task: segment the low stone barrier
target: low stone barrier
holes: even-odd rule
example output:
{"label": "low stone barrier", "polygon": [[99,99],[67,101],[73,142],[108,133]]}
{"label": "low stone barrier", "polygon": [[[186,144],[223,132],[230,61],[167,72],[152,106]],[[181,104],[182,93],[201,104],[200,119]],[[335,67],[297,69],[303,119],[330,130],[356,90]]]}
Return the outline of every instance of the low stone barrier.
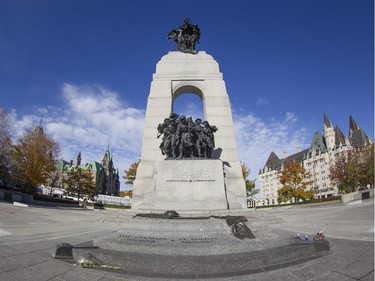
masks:
{"label": "low stone barrier", "polygon": [[341,195],[341,199],[342,203],[348,203],[348,202],[360,200],[372,198],[374,197],[374,190],[372,189],[365,189],[367,190],[362,190],[346,194]]}

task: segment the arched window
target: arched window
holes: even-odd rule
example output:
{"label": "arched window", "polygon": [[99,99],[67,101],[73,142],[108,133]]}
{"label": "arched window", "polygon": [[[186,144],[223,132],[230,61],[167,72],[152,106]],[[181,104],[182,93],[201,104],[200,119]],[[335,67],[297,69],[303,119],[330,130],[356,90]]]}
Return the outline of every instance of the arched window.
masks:
{"label": "arched window", "polygon": [[183,115],[187,117],[191,116],[194,120],[197,118],[204,120],[204,115],[203,102],[201,98],[195,94],[191,93],[184,93],[177,96],[176,97],[173,103],[172,110],[174,112],[178,114],[179,115]]}

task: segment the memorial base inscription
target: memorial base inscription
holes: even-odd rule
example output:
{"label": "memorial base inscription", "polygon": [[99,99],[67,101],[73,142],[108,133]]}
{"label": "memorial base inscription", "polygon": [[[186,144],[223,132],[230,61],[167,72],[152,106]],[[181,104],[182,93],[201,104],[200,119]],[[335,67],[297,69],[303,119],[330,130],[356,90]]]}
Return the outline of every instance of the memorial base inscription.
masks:
{"label": "memorial base inscription", "polygon": [[156,189],[150,196],[152,197],[153,209],[158,210],[224,210],[228,208],[224,179],[223,165],[222,161],[218,160],[207,159],[205,160],[169,160],[161,161],[158,168],[158,173]]}
{"label": "memorial base inscription", "polygon": [[244,222],[250,229],[254,229],[254,239],[247,238],[241,239],[236,237],[232,231],[232,229],[224,218],[190,218],[162,219],[142,217],[135,217],[124,222],[122,229],[108,236],[94,240],[94,245],[104,249],[129,252],[134,253],[168,255],[181,255],[185,256],[190,255],[197,256],[229,254],[267,249],[284,245],[289,245],[292,239],[289,235],[285,235],[283,231],[278,232],[272,231],[267,224],[259,220],[252,219],[252,222]]}

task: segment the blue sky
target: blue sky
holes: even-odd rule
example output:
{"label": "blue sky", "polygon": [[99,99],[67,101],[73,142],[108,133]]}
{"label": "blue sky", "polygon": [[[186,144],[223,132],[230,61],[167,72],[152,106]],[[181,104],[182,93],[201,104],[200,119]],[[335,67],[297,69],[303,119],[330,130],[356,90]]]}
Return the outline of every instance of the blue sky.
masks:
{"label": "blue sky", "polygon": [[[36,1],[2,0],[0,4],[0,104],[11,115],[13,137],[17,139],[27,127],[35,125],[43,113],[45,129],[59,141],[61,148],[61,157],[67,160],[74,159],[80,150],[84,161],[100,160],[109,143],[116,166],[122,171],[140,157],[144,117],[150,85],[156,64],[162,56],[176,49],[175,43],[166,39],[166,33],[182,24],[184,17],[188,17],[201,28],[202,34],[197,48],[213,56],[223,73],[231,103],[236,131],[239,158],[251,168],[250,178],[256,178],[272,150],[282,158],[284,149],[290,154],[295,153],[298,146],[305,148],[309,146],[315,131],[323,131],[323,113],[347,135],[349,130],[349,114],[374,139],[374,9],[372,0],[241,0],[223,1],[205,0],[198,3],[186,1],[118,0],[97,1],[87,0],[42,0]],[[199,114],[201,103],[188,95],[176,100],[178,113],[191,112],[193,116]]]}

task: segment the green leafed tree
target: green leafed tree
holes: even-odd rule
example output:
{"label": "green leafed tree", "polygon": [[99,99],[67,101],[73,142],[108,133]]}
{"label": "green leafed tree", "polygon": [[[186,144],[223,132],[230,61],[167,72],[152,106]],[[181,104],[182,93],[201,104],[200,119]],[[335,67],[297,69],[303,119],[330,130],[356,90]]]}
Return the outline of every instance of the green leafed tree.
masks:
{"label": "green leafed tree", "polygon": [[305,169],[303,165],[296,161],[285,164],[279,179],[283,187],[278,190],[278,203],[290,201],[293,197],[296,203],[300,200],[306,201],[305,200],[313,199],[314,191],[310,189],[313,182],[309,179],[311,179],[311,174]]}
{"label": "green leafed tree", "polygon": [[20,183],[29,188],[32,189],[37,186],[42,184],[46,184],[51,173],[53,173],[56,169],[55,162],[59,154],[59,147],[57,143],[53,138],[46,134],[41,127],[37,127],[34,129],[29,129],[22,137],[18,139],[16,144],[12,148],[11,158],[12,160],[12,178],[15,182]]}
{"label": "green leafed tree", "polygon": [[253,196],[259,192],[259,189],[256,189],[255,186],[255,180],[250,180],[246,178],[250,175],[250,170],[243,161],[242,163],[241,161],[241,166],[243,177],[245,181],[245,184],[247,196]]}
{"label": "green leafed tree", "polygon": [[125,180],[125,184],[133,186],[131,185],[133,185],[136,178],[137,171],[140,161],[140,160],[137,161],[131,164],[130,168],[127,170],[125,170],[125,175],[123,177]]}
{"label": "green leafed tree", "polygon": [[94,177],[90,171],[86,171],[79,167],[73,167],[64,177],[63,182],[66,192],[76,195],[79,199],[82,195],[86,195],[89,197],[95,196],[96,192],[96,187]]}
{"label": "green leafed tree", "polygon": [[353,192],[359,189],[367,188],[367,186],[374,187],[374,144],[365,147],[358,148],[343,152],[338,156],[337,156],[334,164],[330,168],[330,179],[333,184],[337,186],[339,193],[343,194]]}

